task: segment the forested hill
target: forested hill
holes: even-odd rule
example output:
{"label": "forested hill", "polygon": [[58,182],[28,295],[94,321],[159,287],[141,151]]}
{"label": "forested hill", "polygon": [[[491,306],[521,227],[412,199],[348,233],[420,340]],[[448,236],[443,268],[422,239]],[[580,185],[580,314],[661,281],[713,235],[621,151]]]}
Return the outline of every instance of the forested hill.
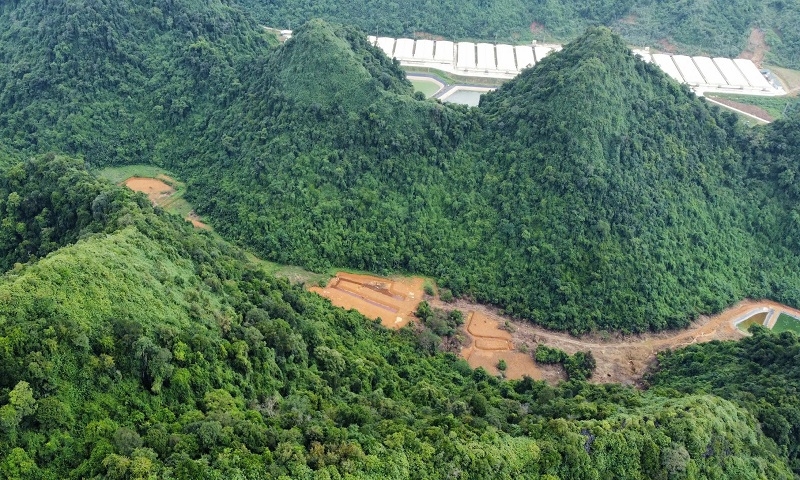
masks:
{"label": "forested hill", "polygon": [[[182,150],[173,166],[194,182],[190,194],[200,209],[216,218],[223,234],[254,246],[271,259],[318,268],[341,265],[379,272],[404,270],[434,275],[457,294],[468,295],[548,326],[580,332],[595,329],[634,331],[684,326],[697,314],[713,312],[745,296],[770,296],[795,304],[799,301],[793,256],[773,253],[785,242],[756,242],[762,232],[751,229],[759,208],[786,208],[748,187],[749,157],[742,154],[746,140],[738,131],[734,117],[717,113],[655,68],[634,58],[619,38],[606,29],[593,29],[574,43],[485,98],[480,109],[469,110],[417,100],[404,91],[395,67],[349,30],[315,22],[305,27],[269,60],[255,67],[243,102],[233,101],[215,127],[231,137],[224,152],[215,145],[220,134],[209,130]],[[340,101],[335,89],[323,96],[324,86],[341,87],[357,97]],[[310,67],[325,63],[324,77]],[[302,78],[288,82],[287,71]]]}
{"label": "forested hill", "polygon": [[42,152],[52,148],[84,155],[95,164],[157,162],[174,141],[175,127],[185,121],[191,113],[210,114],[210,98],[216,103],[236,94],[238,71],[276,42],[251,20],[226,2],[185,0],[165,1],[124,1],[52,2],[44,0],[22,0],[0,4],[0,105],[0,132],[10,147],[31,152]]}
{"label": "forested hill", "polygon": [[[3,179],[24,207],[2,218],[40,226],[26,230],[27,239],[47,234],[59,247],[44,258],[14,267],[0,278],[0,476],[12,479],[108,478],[455,478],[631,478],[792,478],[786,455],[761,433],[752,416],[730,402],[709,395],[661,396],[619,386],[596,386],[575,382],[553,387],[528,379],[506,383],[449,355],[425,353],[411,330],[391,332],[355,312],[332,307],[327,300],[270,276],[234,248],[178,218],[153,209],[145,197],[95,180],[77,161],[50,155],[15,164],[11,172],[51,172],[24,178]],[[63,205],[79,212],[92,211],[98,234],[85,229],[78,242],[56,236],[43,211]],[[64,177],[82,186],[66,198],[60,180]]]}
{"label": "forested hill", "polygon": [[684,326],[689,316],[718,309],[754,291],[751,272],[754,244],[742,218],[743,206],[738,198],[743,174],[742,158],[729,141],[738,136],[729,119],[717,114],[653,66],[633,58],[619,37],[604,29],[592,29],[566,49],[483,99],[481,107],[488,121],[482,144],[498,182],[484,193],[497,210],[501,244],[516,252],[515,262],[505,262],[506,274],[496,281],[502,286],[534,284],[526,293],[527,305],[513,304],[515,312],[553,324],[577,324],[637,329]]}

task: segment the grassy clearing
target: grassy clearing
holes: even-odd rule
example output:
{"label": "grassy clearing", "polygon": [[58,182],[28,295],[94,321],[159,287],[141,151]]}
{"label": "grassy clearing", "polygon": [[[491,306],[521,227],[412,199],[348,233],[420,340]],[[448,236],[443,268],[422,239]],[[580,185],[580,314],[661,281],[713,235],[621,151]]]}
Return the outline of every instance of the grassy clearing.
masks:
{"label": "grassy clearing", "polygon": [[96,176],[116,184],[120,184],[129,178],[133,177],[156,178],[171,186],[175,189],[175,193],[168,198],[158,204],[167,211],[185,218],[193,211],[192,205],[185,200],[184,196],[186,191],[186,187],[184,183],[177,180],[173,174],[159,167],[148,165],[130,165],[118,167],[108,167],[95,172]]}
{"label": "grassy clearing", "polygon": [[789,331],[794,333],[800,336],[800,320],[796,318],[786,314],[781,314],[778,318],[772,330],[773,332],[780,333],[785,331]]}
{"label": "grassy clearing", "polygon": [[788,91],[795,89],[800,88],[800,71],[786,68],[773,66],[769,65],[765,65],[763,68],[770,70],[781,80],[784,85],[784,88]]}
{"label": "grassy clearing", "polygon": [[[165,176],[170,178],[173,182],[180,183],[174,180],[175,177],[169,172],[159,167],[148,165],[143,165],[130,165],[118,167],[108,167],[94,172],[98,178],[104,179],[116,184],[119,184],[131,177],[159,178],[163,180]],[[164,180],[174,188],[179,189],[172,182]]]}
{"label": "grassy clearing", "polygon": [[415,90],[423,93],[427,97],[425,98],[430,98],[438,92],[440,88],[438,84],[433,81],[419,78],[420,79],[412,79],[410,80],[413,85]]}
{"label": "grassy clearing", "polygon": [[777,119],[782,117],[784,109],[788,104],[796,102],[797,98],[788,96],[774,97],[768,97],[747,95],[743,95],[720,93],[706,95],[713,99],[727,99],[741,104],[757,106],[765,110],[772,118]]}

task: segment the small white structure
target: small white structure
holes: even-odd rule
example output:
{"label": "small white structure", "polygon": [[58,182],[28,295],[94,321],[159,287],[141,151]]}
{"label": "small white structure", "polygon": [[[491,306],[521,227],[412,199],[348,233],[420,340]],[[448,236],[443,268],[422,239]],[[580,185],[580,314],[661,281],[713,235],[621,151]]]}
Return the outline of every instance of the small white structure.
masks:
{"label": "small white structure", "polygon": [[393,58],[395,40],[394,38],[386,37],[377,37],[377,46],[382,49],[389,58]]}
{"label": "small white structure", "polygon": [[534,66],[536,62],[534,56],[533,48],[530,46],[524,46],[515,46],[515,50],[517,62],[517,69],[520,70],[530,67]]}
{"label": "small white structure", "polygon": [[678,69],[674,63],[670,55],[662,54],[652,54],[653,61],[657,65],[668,75],[677,81],[683,83],[684,81]]}
{"label": "small white structure", "polygon": [[553,48],[544,46],[534,46],[533,48],[537,62],[541,62],[546,56],[553,52]]}
{"label": "small white structure", "polygon": [[416,45],[414,52],[414,60],[423,61],[428,61],[434,59],[433,52],[434,54],[434,42],[431,40],[417,40]]}
{"label": "small white structure", "polygon": [[495,50],[494,45],[486,43],[477,43],[477,68],[481,70],[495,70],[497,66],[495,58]]}
{"label": "small white structure", "polygon": [[707,85],[718,87],[723,87],[729,85],[725,79],[725,78],[714,63],[712,59],[708,57],[696,56],[693,59],[700,72],[703,76]]}
{"label": "small white structure", "polygon": [[435,45],[434,60],[438,62],[448,63],[448,64],[452,65],[454,58],[454,46],[453,42],[449,41],[436,41]]}
{"label": "small white structure", "polygon": [[401,61],[408,60],[413,60],[414,56],[413,54],[414,48],[414,40],[406,38],[400,38],[396,40],[394,51],[394,57]]}
{"label": "small white structure", "polygon": [[459,42],[457,45],[457,61],[456,65],[458,69],[474,69],[476,65],[476,61],[475,57],[476,53],[476,48],[474,43],[468,42]]}
{"label": "small white structure", "polygon": [[748,59],[734,59],[733,62],[739,69],[748,82],[753,87],[768,90],[772,88],[771,84],[767,80],[761,73],[752,61]]}
{"label": "small white structure", "polygon": [[516,73],[517,69],[514,53],[514,49],[511,45],[503,44],[499,44],[495,46],[497,61],[497,69],[509,73]]}
{"label": "small white structure", "polygon": [[749,81],[748,82],[731,59],[727,58],[715,57],[713,60],[716,65],[725,78],[729,85],[740,88],[750,87]]}

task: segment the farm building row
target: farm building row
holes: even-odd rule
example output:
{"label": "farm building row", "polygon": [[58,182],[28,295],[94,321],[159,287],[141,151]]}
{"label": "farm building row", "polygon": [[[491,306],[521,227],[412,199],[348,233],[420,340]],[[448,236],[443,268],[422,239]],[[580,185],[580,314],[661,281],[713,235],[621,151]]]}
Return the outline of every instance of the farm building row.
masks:
{"label": "farm building row", "polygon": [[560,50],[561,46],[542,46],[497,44],[424,40],[414,40],[406,38],[395,39],[388,37],[378,37],[370,36],[369,41],[380,48],[390,57],[396,58],[402,64],[441,69],[446,71],[468,75],[488,76],[496,78],[513,78],[523,69],[534,65],[555,50]]}
{"label": "farm building row", "polygon": [[[525,68],[535,65],[552,52],[562,49],[557,45],[519,45],[423,40],[370,36],[369,41],[384,51],[388,57],[396,58],[404,66],[439,69],[457,75],[507,79],[513,78]],[[750,60],[679,55],[651,54],[647,51],[633,50],[642,60],[655,64],[675,80],[687,84],[699,92],[706,91],[727,91],[765,95],[780,95],[785,93],[780,86],[772,83]]]}

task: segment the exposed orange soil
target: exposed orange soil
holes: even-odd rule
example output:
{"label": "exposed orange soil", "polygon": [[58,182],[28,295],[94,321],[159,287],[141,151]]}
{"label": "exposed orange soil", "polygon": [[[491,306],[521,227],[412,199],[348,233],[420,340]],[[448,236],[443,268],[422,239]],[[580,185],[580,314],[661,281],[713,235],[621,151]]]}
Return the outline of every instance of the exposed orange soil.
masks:
{"label": "exposed orange soil", "polygon": [[[604,338],[598,335],[575,337],[565,333],[550,331],[523,321],[515,321],[496,313],[492,308],[458,299],[453,305],[434,300],[433,305],[440,308],[470,310],[478,321],[468,326],[468,332],[475,339],[480,340],[483,334],[504,338],[499,332],[508,333],[501,330],[491,331],[490,324],[498,326],[508,321],[514,331],[510,336],[510,345],[527,345],[532,355],[538,343],[559,348],[570,354],[590,350],[596,359],[597,368],[592,379],[594,383],[614,383],[637,384],[646,370],[655,360],[657,352],[683,347],[691,344],[716,340],[734,340],[743,338],[746,334],[738,330],[733,323],[755,310],[765,308],[774,309],[776,317],[781,312],[800,316],[800,311],[771,301],[744,300],[714,317],[702,316],[687,329],[657,333],[625,336],[617,334]],[[518,378],[525,375],[554,382],[562,378],[557,369],[543,368],[531,362],[527,367],[512,371],[510,363],[506,373],[509,378]],[[479,345],[471,350],[466,349],[462,353],[473,367],[482,366],[491,372],[496,372],[497,351],[480,349]]]}
{"label": "exposed orange soil", "polygon": [[414,313],[419,303],[423,298],[423,291],[424,279],[417,277],[410,278],[406,277],[388,278],[339,272],[324,288],[312,287],[309,290],[330,299],[334,305],[348,309],[356,309],[366,317],[374,319],[380,318],[383,325],[388,328],[397,329],[407,325],[414,317]]}
{"label": "exposed orange soil", "polygon": [[543,375],[532,359],[531,355],[515,350],[511,333],[500,328],[501,323],[500,319],[492,316],[483,311],[473,311],[469,312],[466,324],[466,330],[471,339],[469,346],[463,348],[461,354],[473,368],[482,367],[489,372],[495,374],[501,373],[497,366],[501,359],[505,361],[507,365],[504,375],[508,378],[519,379],[526,375],[538,380],[543,379]]}
{"label": "exposed orange soil", "polygon": [[[124,185],[134,191],[145,193],[153,204],[162,207],[166,207],[170,198],[177,191],[164,181],[175,182],[175,180],[166,175],[158,175],[158,178],[133,177],[129,178],[123,182]],[[186,217],[186,220],[190,221],[195,227],[210,230],[208,225],[200,221],[200,217],[192,210]]]}
{"label": "exposed orange soil", "polygon": [[165,200],[175,193],[175,189],[161,180],[153,178],[131,177],[123,182],[125,186],[135,191],[145,193],[154,205],[162,205],[163,201]]}
{"label": "exposed orange soil", "polygon": [[766,54],[769,50],[765,40],[765,35],[763,31],[757,28],[753,28],[750,33],[747,46],[738,57],[752,60],[759,68],[760,68]]}

